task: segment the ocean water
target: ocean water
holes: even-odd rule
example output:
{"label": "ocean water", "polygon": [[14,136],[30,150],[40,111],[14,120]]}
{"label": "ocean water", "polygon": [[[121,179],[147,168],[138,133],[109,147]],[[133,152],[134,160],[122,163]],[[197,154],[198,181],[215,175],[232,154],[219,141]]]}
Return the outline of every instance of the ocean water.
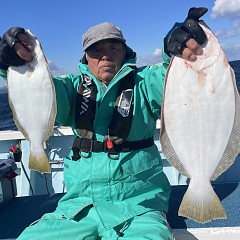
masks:
{"label": "ocean water", "polygon": [[1,89],[0,87],[0,131],[11,130],[17,130],[17,128],[14,123],[13,118],[12,112],[9,106],[8,99],[7,89],[6,87],[2,87]]}
{"label": "ocean water", "polygon": [[[8,101],[7,88],[5,87],[1,87],[0,90],[0,131],[11,130],[17,130],[17,128],[13,120],[12,112],[9,106]],[[237,84],[237,86],[240,93],[240,60],[236,60],[238,61],[233,61],[229,62],[235,73]]]}

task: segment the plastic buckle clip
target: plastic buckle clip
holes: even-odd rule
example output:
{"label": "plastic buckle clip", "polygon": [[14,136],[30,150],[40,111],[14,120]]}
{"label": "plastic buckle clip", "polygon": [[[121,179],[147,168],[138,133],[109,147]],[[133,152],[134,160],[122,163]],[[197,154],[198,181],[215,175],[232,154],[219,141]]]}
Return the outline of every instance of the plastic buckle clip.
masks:
{"label": "plastic buckle clip", "polygon": [[108,152],[107,156],[108,154],[108,158],[110,158],[112,160],[118,160],[120,156],[120,155],[119,151],[118,153],[114,153]]}
{"label": "plastic buckle clip", "polygon": [[[91,140],[89,140],[90,145],[89,150],[84,150],[86,149],[82,150],[82,147],[79,152],[80,157],[87,158],[89,158],[91,154],[93,147],[93,141]],[[82,154],[83,151],[85,154]]]}

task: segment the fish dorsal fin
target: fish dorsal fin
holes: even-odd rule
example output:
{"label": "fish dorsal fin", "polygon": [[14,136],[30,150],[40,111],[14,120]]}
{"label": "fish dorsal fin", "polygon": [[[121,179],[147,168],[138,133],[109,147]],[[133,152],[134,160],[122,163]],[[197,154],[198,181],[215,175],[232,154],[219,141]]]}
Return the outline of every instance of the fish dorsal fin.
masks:
{"label": "fish dorsal fin", "polygon": [[231,67],[231,73],[235,96],[235,104],[236,108],[235,109],[235,113],[232,131],[228,142],[222,157],[220,161],[211,178],[211,180],[215,180],[233,164],[236,158],[240,151],[240,143],[239,139],[240,135],[240,99],[236,84],[235,75],[233,70]]}
{"label": "fish dorsal fin", "polygon": [[[160,140],[162,148],[162,151],[164,155],[171,165],[175,167],[181,174],[187,176],[189,179],[190,177],[190,176],[185,168],[182,164],[175,151],[171,143],[167,133],[165,129],[164,122],[164,117],[162,113],[161,120],[161,129],[160,136],[161,134]],[[164,105],[164,102],[163,103]]]}

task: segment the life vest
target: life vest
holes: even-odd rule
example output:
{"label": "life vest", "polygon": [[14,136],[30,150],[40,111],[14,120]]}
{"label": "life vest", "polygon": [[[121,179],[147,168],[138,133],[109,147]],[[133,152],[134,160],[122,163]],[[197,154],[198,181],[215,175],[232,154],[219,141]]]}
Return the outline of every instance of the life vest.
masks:
{"label": "life vest", "polygon": [[91,152],[106,152],[109,158],[113,160],[119,159],[119,153],[132,151],[154,146],[154,141],[153,137],[135,141],[125,141],[129,134],[131,127],[133,114],[134,100],[135,71],[132,71],[122,79],[121,79],[118,91],[115,105],[110,123],[108,127],[108,131],[105,136],[103,142],[96,141],[94,138],[93,126],[96,110],[96,102],[97,88],[95,84],[88,75],[83,75],[83,78],[79,86],[76,100],[75,119],[76,130],[79,135],[75,139],[72,148],[73,153],[72,160],[76,161],[82,157],[86,158],[90,156]]}
{"label": "life vest", "polygon": [[[132,119],[133,115],[133,106],[135,78],[135,73],[133,70],[122,79],[120,81],[115,107],[113,111],[112,118],[108,127],[108,134],[107,132],[104,138],[104,141],[110,140],[114,142],[114,144],[120,144],[124,142],[128,136],[131,128]],[[95,120],[96,102],[97,88],[93,80],[87,75],[83,75],[83,79],[80,83],[76,100],[75,117],[75,123],[77,132],[81,138],[93,139],[94,135],[93,128],[94,118]]]}

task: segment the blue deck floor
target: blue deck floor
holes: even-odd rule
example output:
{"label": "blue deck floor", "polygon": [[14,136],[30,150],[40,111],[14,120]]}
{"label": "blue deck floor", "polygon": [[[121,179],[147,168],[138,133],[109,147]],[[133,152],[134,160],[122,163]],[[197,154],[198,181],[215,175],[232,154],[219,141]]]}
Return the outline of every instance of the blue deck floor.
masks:
{"label": "blue deck floor", "polygon": [[[15,198],[6,205],[0,209],[0,239],[13,239],[19,236],[19,235],[29,224],[38,219],[45,213],[54,211],[58,201],[64,194],[56,194],[51,196],[47,195],[42,195],[36,196]],[[217,220],[204,224],[199,224],[189,219],[186,219],[177,215],[178,209],[187,186],[173,186],[170,202],[170,209],[168,215],[168,219],[170,226],[174,229],[195,228],[202,227],[200,228],[215,227],[229,227],[240,226],[240,183],[229,183],[225,184],[214,184],[213,186],[223,205],[227,214],[227,220]]]}

